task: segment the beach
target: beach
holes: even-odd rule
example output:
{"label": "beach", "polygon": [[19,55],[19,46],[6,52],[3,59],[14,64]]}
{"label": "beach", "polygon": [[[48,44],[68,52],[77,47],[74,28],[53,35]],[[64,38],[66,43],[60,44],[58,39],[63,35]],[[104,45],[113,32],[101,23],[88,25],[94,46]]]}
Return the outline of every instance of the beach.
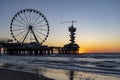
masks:
{"label": "beach", "polygon": [[119,66],[120,61],[119,56],[120,58],[120,54],[99,54],[87,54],[85,55],[76,56],[74,55],[65,56],[65,55],[60,57],[58,56],[21,56],[17,56],[1,55],[0,58],[0,80],[54,80],[52,79],[57,80],[120,80],[120,64]]}
{"label": "beach", "polygon": [[0,80],[52,80],[54,79],[49,79],[43,76],[41,76],[41,79],[38,75],[38,74],[31,73],[18,71],[13,70],[3,69],[0,68]]}

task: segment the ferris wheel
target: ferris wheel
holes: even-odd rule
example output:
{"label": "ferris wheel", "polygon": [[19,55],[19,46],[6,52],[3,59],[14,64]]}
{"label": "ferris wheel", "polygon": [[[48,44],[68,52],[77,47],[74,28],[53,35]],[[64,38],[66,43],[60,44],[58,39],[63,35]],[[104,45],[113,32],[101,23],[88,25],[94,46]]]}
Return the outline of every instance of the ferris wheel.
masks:
{"label": "ferris wheel", "polygon": [[22,43],[26,43],[35,42],[39,44],[43,44],[47,38],[49,34],[49,25],[47,20],[45,16],[40,12],[36,10],[32,9],[25,9],[23,10],[22,10],[15,14],[11,21],[10,28],[10,30],[11,34],[15,41]]}

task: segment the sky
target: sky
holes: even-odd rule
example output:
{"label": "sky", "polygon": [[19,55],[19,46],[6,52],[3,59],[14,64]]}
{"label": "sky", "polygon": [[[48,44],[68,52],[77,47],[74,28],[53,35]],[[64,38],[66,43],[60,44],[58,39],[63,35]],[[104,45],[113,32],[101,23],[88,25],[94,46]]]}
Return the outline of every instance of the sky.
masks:
{"label": "sky", "polygon": [[45,42],[44,45],[53,46],[64,46],[64,45],[69,43],[69,36],[70,34],[67,28],[71,26],[71,23],[68,23],[60,24],[60,22],[75,20],[78,23],[74,23],[74,27],[77,28],[75,41],[80,47],[81,52],[89,53],[98,52],[120,52],[120,4],[120,0],[0,0],[0,37],[5,38],[10,38],[12,39],[10,32],[10,24],[13,17],[17,12],[23,9],[34,9],[40,11],[47,19],[49,23],[50,28],[50,32],[49,36]]}

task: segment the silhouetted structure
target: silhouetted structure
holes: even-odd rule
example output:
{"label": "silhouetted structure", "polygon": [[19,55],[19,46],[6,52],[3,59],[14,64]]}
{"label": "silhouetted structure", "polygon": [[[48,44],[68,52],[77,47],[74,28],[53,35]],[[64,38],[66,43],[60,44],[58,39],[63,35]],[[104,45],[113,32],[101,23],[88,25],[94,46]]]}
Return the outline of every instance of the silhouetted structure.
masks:
{"label": "silhouetted structure", "polygon": [[74,28],[73,23],[74,22],[76,21],[70,21],[72,22],[72,26],[70,28],[69,26],[70,38],[70,43],[65,45],[64,46],[62,49],[62,53],[65,54],[75,54],[79,53],[79,48],[80,48],[78,44],[75,43],[75,36],[76,28]]}
{"label": "silhouetted structure", "polygon": [[45,41],[45,39],[46,41],[49,34],[49,24],[46,17],[39,11],[32,9],[24,9],[16,13],[14,17],[12,19],[10,25],[10,30],[12,37],[16,42],[21,43],[35,42],[39,45],[42,45]]}
{"label": "silhouetted structure", "polygon": [[69,75],[69,77],[70,75],[69,80],[74,80],[74,71],[70,71]]}
{"label": "silhouetted structure", "polygon": [[[38,55],[51,54],[55,53],[60,54],[77,54],[79,50],[79,48],[78,44],[75,43],[75,34],[76,28],[74,28],[73,23],[74,22],[76,21],[71,21],[73,26],[69,27],[70,37],[70,43],[65,45],[63,46],[65,47],[59,47],[53,46],[49,47],[46,45],[41,45],[44,43],[48,36],[49,32],[49,26],[48,22],[46,18],[43,14],[36,10],[32,9],[25,9],[20,11],[19,11],[12,19],[10,26],[10,31],[13,38],[16,43],[10,41],[13,41],[10,39],[7,41],[0,41],[0,54],[3,53],[1,54],[14,55]],[[24,42],[26,41],[27,43]]]}

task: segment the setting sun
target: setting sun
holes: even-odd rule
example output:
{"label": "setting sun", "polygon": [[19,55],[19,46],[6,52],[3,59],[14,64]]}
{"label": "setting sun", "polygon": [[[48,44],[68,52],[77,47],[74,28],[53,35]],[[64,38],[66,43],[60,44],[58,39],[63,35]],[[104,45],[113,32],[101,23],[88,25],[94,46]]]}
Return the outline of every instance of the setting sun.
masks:
{"label": "setting sun", "polygon": [[79,52],[80,54],[86,52],[82,49],[79,49]]}

